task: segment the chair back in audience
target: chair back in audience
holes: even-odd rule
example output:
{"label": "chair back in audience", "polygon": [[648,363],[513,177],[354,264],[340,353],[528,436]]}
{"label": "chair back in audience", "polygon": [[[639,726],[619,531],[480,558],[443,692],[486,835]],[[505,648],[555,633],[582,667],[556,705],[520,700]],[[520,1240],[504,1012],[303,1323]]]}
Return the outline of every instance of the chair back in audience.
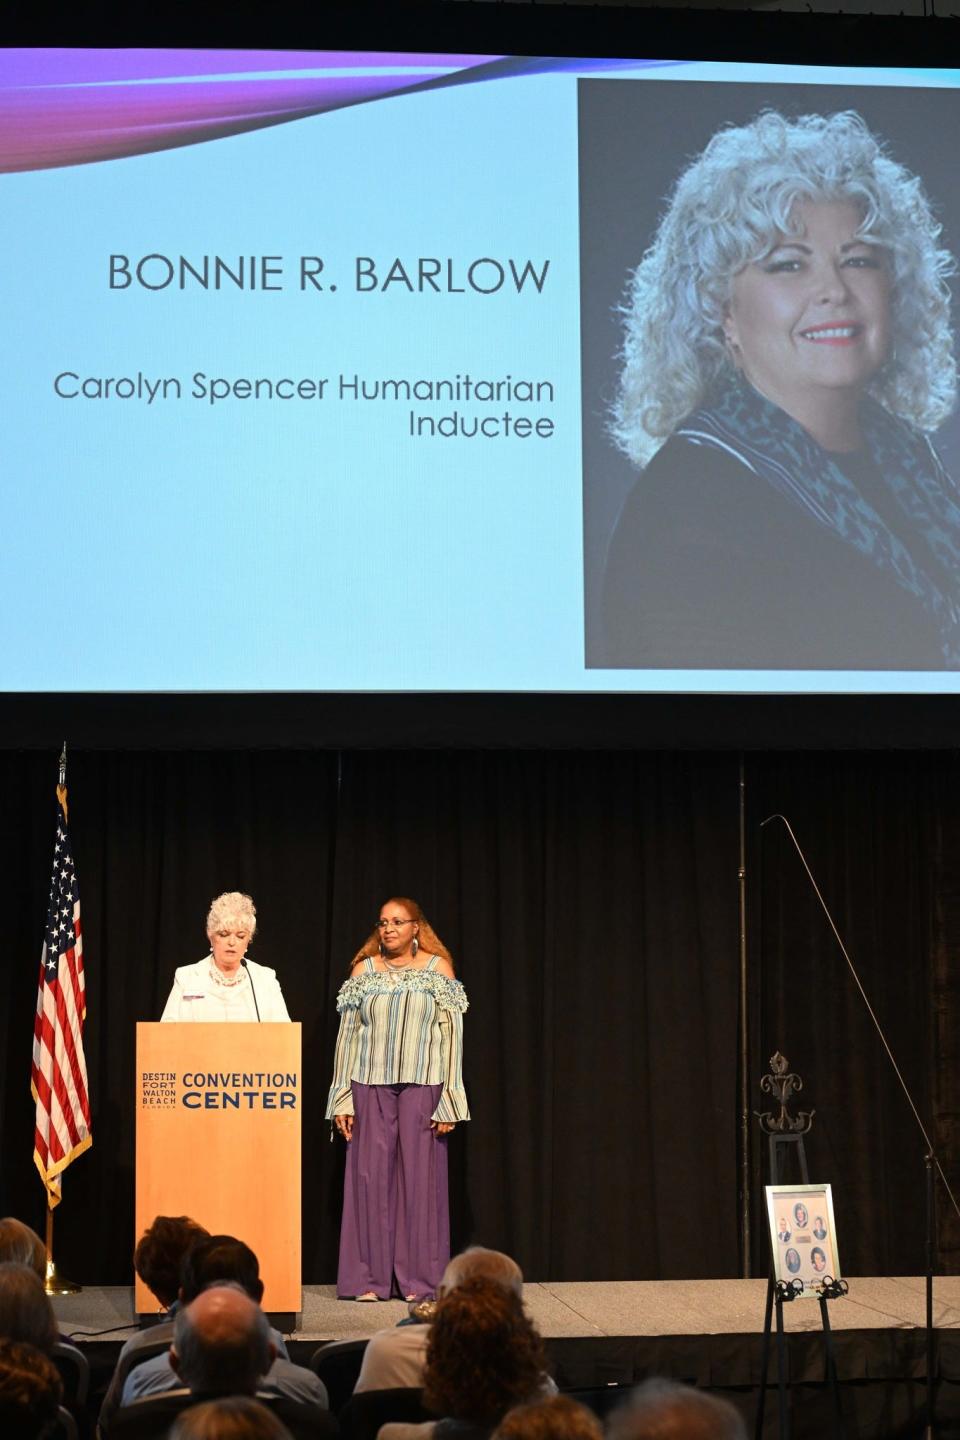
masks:
{"label": "chair back in audience", "polygon": [[77,1423],[70,1411],[61,1405],[58,1409],[57,1419],[53,1429],[49,1433],[48,1440],[79,1440]]}
{"label": "chair back in audience", "polygon": [[381,1426],[390,1422],[420,1423],[436,1420],[437,1416],[424,1409],[422,1388],[400,1388],[364,1391],[352,1397],[339,1413],[341,1434],[345,1440],[375,1440]]}
{"label": "chair back in audience", "polygon": [[327,1342],[313,1353],[308,1362],[309,1367],[324,1384],[328,1394],[331,1412],[337,1413],[350,1398],[358,1377],[367,1343],[366,1339]]}
{"label": "chair back in audience", "polygon": [[563,1395],[582,1404],[602,1420],[627,1397],[633,1388],[632,1384],[621,1384],[617,1383],[605,1386],[562,1390]]}
{"label": "chair back in audience", "polygon": [[63,1403],[68,1410],[76,1410],[85,1404],[89,1390],[90,1372],[88,1360],[79,1348],[66,1342],[60,1341],[55,1344],[51,1353],[51,1358],[59,1373],[64,1386]]}
{"label": "chair back in audience", "polygon": [[[186,1389],[177,1389],[141,1399],[117,1411],[109,1429],[109,1440],[166,1440],[174,1419],[184,1410],[210,1397],[196,1395]],[[337,1422],[330,1412],[316,1405],[298,1402],[272,1394],[258,1392],[255,1398],[278,1417],[296,1440],[335,1440],[339,1433]]]}
{"label": "chair back in audience", "polygon": [[155,1339],[143,1340],[141,1336],[137,1337],[138,1343],[125,1354],[121,1353],[115,1369],[116,1391],[118,1401],[129,1373],[143,1363],[169,1351],[173,1332],[172,1322],[164,1321],[156,1327],[161,1331]]}

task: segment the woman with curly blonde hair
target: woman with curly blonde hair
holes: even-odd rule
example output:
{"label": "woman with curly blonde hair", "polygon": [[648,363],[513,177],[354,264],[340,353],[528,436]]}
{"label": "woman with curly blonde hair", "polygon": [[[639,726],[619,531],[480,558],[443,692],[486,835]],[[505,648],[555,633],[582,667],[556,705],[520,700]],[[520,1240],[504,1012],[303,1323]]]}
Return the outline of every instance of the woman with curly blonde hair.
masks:
{"label": "woman with curly blonde hair", "polygon": [[612,427],[615,440],[644,473],[624,507],[610,548],[605,585],[606,663],[614,666],[907,669],[960,667],[960,498],[927,438],[953,409],[957,389],[947,279],[954,265],[919,179],[896,161],[855,112],[787,118],[769,110],[748,124],[721,129],[679,178],[651,246],[633,275],[626,305],[622,379]]}
{"label": "woman with curly blonde hair", "polygon": [[378,1440],[484,1440],[513,1406],[537,1398],[548,1384],[541,1336],[525,1313],[520,1297],[498,1285],[479,1279],[464,1284],[444,1295],[437,1304],[428,1344],[423,1396],[425,1408],[443,1418],[423,1425],[392,1424],[381,1427]]}
{"label": "woman with curly blonde hair", "polygon": [[364,1301],[388,1299],[395,1290],[409,1301],[432,1297],[450,1256],[446,1140],[456,1123],[470,1119],[462,1078],[462,1017],[468,1002],[462,985],[455,977],[451,957],[414,900],[395,896],[382,906],[377,924],[356,953],[336,1002],[341,1018],[326,1114],[348,1145],[337,1286],[338,1295]]}

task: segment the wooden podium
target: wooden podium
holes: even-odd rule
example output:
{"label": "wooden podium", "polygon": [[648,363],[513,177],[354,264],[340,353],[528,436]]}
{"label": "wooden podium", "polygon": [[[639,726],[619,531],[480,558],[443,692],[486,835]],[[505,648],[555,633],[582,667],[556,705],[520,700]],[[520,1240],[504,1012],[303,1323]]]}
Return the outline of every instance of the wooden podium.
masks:
{"label": "wooden podium", "polygon": [[[257,1254],[265,1287],[262,1307],[273,1314],[298,1312],[301,1308],[301,1027],[299,1023],[233,1023],[141,1023],[137,1024],[136,1233],[138,1238],[158,1214],[190,1216],[212,1234],[227,1233],[245,1241]],[[142,1314],[157,1311],[156,1299],[137,1277],[135,1310]]]}

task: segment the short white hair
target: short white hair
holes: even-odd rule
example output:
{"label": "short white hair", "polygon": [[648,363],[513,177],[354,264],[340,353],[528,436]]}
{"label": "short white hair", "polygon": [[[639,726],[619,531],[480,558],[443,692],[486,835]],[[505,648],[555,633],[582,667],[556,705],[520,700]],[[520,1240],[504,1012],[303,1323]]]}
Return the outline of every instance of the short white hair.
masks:
{"label": "short white hair", "polygon": [[724,374],[733,373],[722,330],[735,275],[770,251],[778,234],[797,234],[796,209],[802,201],[849,200],[863,213],[858,235],[886,250],[891,268],[892,350],[868,390],[888,411],[927,431],[937,428],[954,406],[957,382],[946,277],[955,270],[952,254],[938,246],[941,231],[919,179],[892,158],[855,111],[788,118],[767,110],[747,125],[721,129],[679,178],[651,246],[631,278],[626,301],[622,378],[611,429],[619,446],[643,467],[685,416],[694,411]]}
{"label": "short white hair", "polygon": [[225,892],[214,899],[211,904],[206,921],[206,932],[209,939],[220,928],[242,928],[247,930],[251,940],[256,930],[256,909],[250,896],[240,892]]}
{"label": "short white hair", "polygon": [[746,1440],[746,1426],[737,1409],[727,1400],[675,1381],[654,1377],[640,1384],[624,1403],[611,1412],[606,1429],[608,1440]]}
{"label": "short white hair", "polygon": [[523,1274],[517,1262],[504,1253],[481,1246],[471,1246],[449,1259],[438,1288],[438,1297],[476,1280],[482,1280],[512,1292],[522,1299],[523,1287]]}

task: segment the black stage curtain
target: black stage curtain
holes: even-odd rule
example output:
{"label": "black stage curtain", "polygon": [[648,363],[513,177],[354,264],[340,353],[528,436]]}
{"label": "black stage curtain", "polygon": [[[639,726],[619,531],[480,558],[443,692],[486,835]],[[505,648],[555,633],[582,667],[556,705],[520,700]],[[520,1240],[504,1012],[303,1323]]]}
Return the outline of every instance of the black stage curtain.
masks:
{"label": "black stage curtain", "polygon": [[[511,1251],[531,1279],[689,1278],[740,1273],[738,849],[739,759],[733,754],[590,752],[74,752],[70,760],[71,828],[81,887],[88,989],[86,1048],[94,1110],[94,1147],[67,1171],[57,1223],[58,1262],[81,1283],[127,1284],[133,1240],[134,1021],[159,1016],[174,966],[202,956],[208,900],[224,888],[248,889],[258,904],[259,930],[251,955],[279,970],[290,1010],[304,1024],[304,1282],[334,1279],[343,1157],[322,1118],[336,1026],[334,995],[383,898],[398,893],[416,897],[454,954],[469,995],[466,1077],[474,1118],[451,1139],[454,1243],[481,1242]],[[960,922],[960,790],[953,756],[900,754],[747,756],[750,1108],[767,1108],[757,1084],[777,1048],[805,1078],[804,1104],[817,1110],[807,1149],[813,1179],[834,1182],[841,1257],[848,1273],[917,1273],[922,1267],[923,1145],[781,824],[757,827],[775,809],[792,819],[925,1119],[932,1115],[948,1174],[955,1153],[957,990],[950,963]],[[1,1209],[43,1228],[43,1192],[31,1162],[33,1107],[28,1088],[33,1006],[51,857],[56,756],[0,751],[8,959],[0,1006]],[[751,1188],[755,1274],[767,1264],[761,1194],[765,1153],[752,1124]],[[939,1206],[948,1269],[960,1232]]]}
{"label": "black stage curtain", "polygon": [[[960,942],[960,777],[955,753],[765,756],[748,765],[749,833],[754,839],[751,894],[752,1064],[757,1065],[779,1048],[806,1083],[796,1107],[817,1110],[806,1149],[812,1179],[833,1182],[841,1260],[848,1274],[917,1274],[924,1270],[925,1176],[923,1137],[784,826],[776,819],[759,831],[759,822],[776,811],[788,817],[841,935],[954,1193],[960,1198],[960,1149],[956,1132],[960,1082],[956,1061],[960,1000],[955,960]],[[940,1262],[951,1273],[960,1261],[960,1226],[944,1186],[937,1184]]]}

